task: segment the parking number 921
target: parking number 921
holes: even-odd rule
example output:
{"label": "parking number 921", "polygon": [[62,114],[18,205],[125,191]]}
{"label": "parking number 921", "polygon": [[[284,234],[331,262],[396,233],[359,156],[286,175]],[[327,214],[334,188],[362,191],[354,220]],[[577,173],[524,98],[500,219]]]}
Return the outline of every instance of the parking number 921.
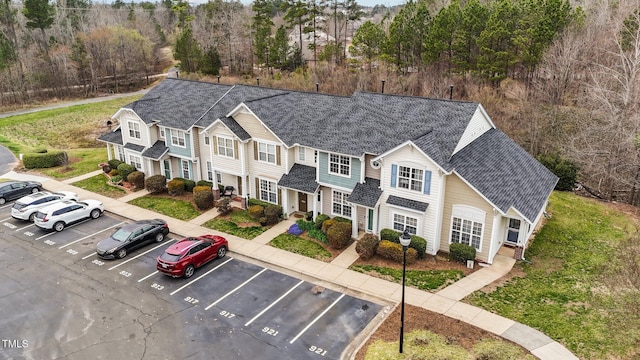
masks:
{"label": "parking number 921", "polygon": [[319,355],[324,356],[327,354],[327,350],[325,350],[321,348],[315,346],[311,346],[307,349],[310,351],[314,353]]}

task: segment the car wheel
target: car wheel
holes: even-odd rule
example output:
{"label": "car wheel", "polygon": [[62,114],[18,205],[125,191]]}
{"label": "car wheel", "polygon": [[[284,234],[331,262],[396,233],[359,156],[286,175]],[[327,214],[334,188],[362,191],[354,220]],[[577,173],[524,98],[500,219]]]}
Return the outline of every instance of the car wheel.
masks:
{"label": "car wheel", "polygon": [[227,250],[225,246],[222,246],[218,249],[217,254],[217,258],[221,258],[225,256]]}
{"label": "car wheel", "polygon": [[30,222],[34,222],[35,217],[36,213],[37,212],[32,212],[34,213],[30,214],[29,219]]}
{"label": "car wheel", "polygon": [[0,197],[0,205],[2,205],[6,203],[6,199],[2,197]]}
{"label": "car wheel", "polygon": [[192,264],[187,265],[187,266],[184,271],[184,278],[189,278],[194,274],[195,268]]}
{"label": "car wheel", "polygon": [[55,231],[59,232],[63,230],[65,228],[65,224],[62,222],[56,222],[53,227]]}
{"label": "car wheel", "polygon": [[126,257],[127,253],[127,250],[123,248],[123,249],[118,250],[116,254],[117,257],[121,259],[125,257]]}
{"label": "car wheel", "polygon": [[95,209],[90,212],[91,219],[96,219],[101,216],[101,211],[99,209]]}
{"label": "car wheel", "polygon": [[156,234],[155,238],[156,242],[161,242],[163,241],[165,237],[164,233],[161,232],[161,233]]}
{"label": "car wheel", "polygon": [[32,194],[34,194],[38,192],[40,190],[37,188],[33,188],[31,191]]}

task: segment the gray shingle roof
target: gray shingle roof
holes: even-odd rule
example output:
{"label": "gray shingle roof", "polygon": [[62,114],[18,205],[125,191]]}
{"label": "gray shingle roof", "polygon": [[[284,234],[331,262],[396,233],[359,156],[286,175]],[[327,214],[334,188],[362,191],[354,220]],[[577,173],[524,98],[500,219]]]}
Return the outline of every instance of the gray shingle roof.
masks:
{"label": "gray shingle roof", "polygon": [[153,146],[143,152],[142,155],[144,157],[150,158],[154,160],[159,160],[163,155],[167,153],[169,149],[166,145],[164,141],[159,140],[155,142]]}
{"label": "gray shingle roof", "polygon": [[533,222],[545,204],[550,194],[556,185],[558,178],[522,148],[499,130],[493,128],[454,155],[451,162],[456,172],[487,198],[503,212],[507,212],[512,207],[523,215],[528,221]]}
{"label": "gray shingle roof", "polygon": [[298,164],[297,163],[293,165],[288,174],[284,174],[279,181],[277,185],[283,187],[307,193],[315,193],[320,185],[315,181],[316,171],[314,167]]}
{"label": "gray shingle roof", "polygon": [[348,202],[352,203],[370,208],[374,208],[382,194],[382,190],[380,188],[380,180],[366,177],[364,183],[358,183],[354,188],[348,198]]}
{"label": "gray shingle roof", "polygon": [[123,140],[121,130],[120,128],[116,129],[116,130],[102,135],[97,138],[98,141],[119,145],[123,145]]}
{"label": "gray shingle roof", "polygon": [[224,125],[225,124],[236,136],[242,140],[247,140],[251,138],[251,135],[248,133],[246,131],[240,124],[238,124],[236,120],[230,117],[224,117],[220,119]]}
{"label": "gray shingle roof", "polygon": [[427,203],[400,197],[391,195],[387,198],[386,203],[388,204],[402,207],[418,211],[423,212],[427,210],[429,204]]}
{"label": "gray shingle roof", "polygon": [[139,152],[142,152],[145,148],[145,147],[140,145],[129,143],[128,143],[124,145],[124,149],[125,148]]}

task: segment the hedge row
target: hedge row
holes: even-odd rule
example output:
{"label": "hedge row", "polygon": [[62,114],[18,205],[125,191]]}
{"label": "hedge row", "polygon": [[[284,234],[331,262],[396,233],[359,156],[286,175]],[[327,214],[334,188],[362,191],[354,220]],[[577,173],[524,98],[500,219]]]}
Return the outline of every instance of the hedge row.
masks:
{"label": "hedge row", "polygon": [[[415,235],[411,235],[411,241],[409,247],[413,249],[417,252],[419,259],[423,259],[425,255],[427,243],[425,239],[419,236]],[[381,240],[387,240],[396,243],[400,244],[400,240],[399,240],[401,233],[392,229],[385,229],[387,228],[381,230],[380,235]]]}
{"label": "hedge row", "polygon": [[62,151],[52,151],[54,152],[36,153],[30,153],[24,154],[22,160],[24,167],[28,169],[41,168],[47,168],[65,165],[68,164],[68,156],[66,152]]}

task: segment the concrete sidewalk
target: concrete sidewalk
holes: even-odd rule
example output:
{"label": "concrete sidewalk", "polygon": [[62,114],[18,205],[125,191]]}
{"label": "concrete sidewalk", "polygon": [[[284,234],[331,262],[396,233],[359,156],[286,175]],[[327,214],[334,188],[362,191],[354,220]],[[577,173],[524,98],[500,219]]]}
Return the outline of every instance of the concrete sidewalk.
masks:
{"label": "concrete sidewalk", "polygon": [[[354,243],[346,249],[330,263],[323,262],[269,246],[268,242],[276,236],[286,231],[296,220],[291,218],[281,222],[252,240],[248,240],[203,227],[201,224],[217,215],[217,210],[213,209],[197,218],[187,222],[168,217],[149,210],[144,209],[125,203],[133,198],[144,195],[145,191],[139,191],[118,199],[114,199],[96,194],[74,186],[73,182],[98,174],[99,171],[77,178],[60,181],[24,174],[10,172],[2,176],[6,178],[41,181],[47,190],[58,191],[65,190],[77,192],[81,199],[91,198],[102,201],[108,211],[133,220],[153,218],[161,218],[167,221],[172,232],[182,237],[197,236],[206,233],[222,235],[228,239],[231,251],[263,262],[273,264],[316,279],[355,291],[396,303],[401,301],[401,285],[347,269],[358,258]],[[562,345],[535,329],[460,301],[466,296],[498,279],[508,273],[516,261],[503,255],[497,255],[492,265],[480,269],[459,281],[436,293],[432,293],[409,287],[405,288],[405,303],[424,308],[468,323],[521,345],[540,359],[551,360],[579,359]]]}

